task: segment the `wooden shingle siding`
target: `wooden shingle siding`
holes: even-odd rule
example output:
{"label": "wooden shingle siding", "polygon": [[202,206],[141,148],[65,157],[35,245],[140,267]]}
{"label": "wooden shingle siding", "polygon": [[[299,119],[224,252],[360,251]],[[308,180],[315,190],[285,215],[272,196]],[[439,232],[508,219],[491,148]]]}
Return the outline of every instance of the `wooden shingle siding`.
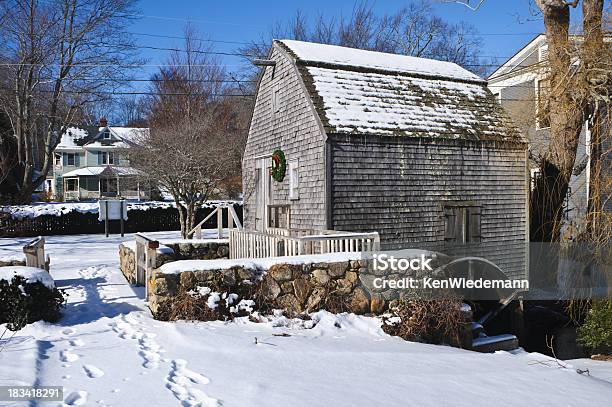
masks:
{"label": "wooden shingle siding", "polygon": [[[333,228],[341,230],[366,232],[375,231],[380,232],[383,249],[417,248],[444,250],[444,202],[471,202],[481,207],[481,244],[470,250],[493,261],[510,275],[519,276],[525,272],[525,250],[527,206],[526,199],[526,156],[524,146],[504,143],[470,143],[445,140],[431,141],[408,137],[332,136],[330,140],[333,169],[331,200]],[[460,246],[454,253],[462,251]]]}
{"label": "wooden shingle siding", "polygon": [[[289,173],[281,183],[272,181],[272,204],[291,204],[291,228],[324,229],[326,225],[325,200],[325,136],[304,90],[302,82],[292,61],[281,51],[275,47],[269,57],[277,62],[275,67],[267,67],[261,79],[244,156],[243,164],[244,218],[245,228],[255,229],[256,197],[254,179],[257,158],[263,155],[271,155],[275,148],[282,148],[287,160],[299,159],[299,200],[289,200]],[[280,110],[273,112],[273,95],[277,91]]]}

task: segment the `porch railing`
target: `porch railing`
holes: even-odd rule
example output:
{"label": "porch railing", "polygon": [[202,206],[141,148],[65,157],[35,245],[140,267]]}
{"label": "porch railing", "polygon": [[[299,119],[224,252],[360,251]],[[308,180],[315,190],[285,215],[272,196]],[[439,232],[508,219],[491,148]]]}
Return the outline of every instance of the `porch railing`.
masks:
{"label": "porch railing", "polygon": [[227,217],[228,221],[228,228],[230,231],[235,229],[240,230],[242,229],[242,225],[238,216],[233,206],[226,206],[228,207],[219,206],[209,214],[190,231],[189,231],[188,235],[196,239],[202,239],[202,227],[209,219],[216,215],[217,231],[217,239],[223,238],[223,211],[224,209],[228,211]]}
{"label": "porch railing", "polygon": [[230,258],[259,258],[317,254],[344,252],[356,252],[380,250],[380,239],[377,232],[365,233],[360,233],[326,230],[319,231],[305,230],[292,230],[271,228],[264,232],[251,231],[234,229],[229,231]]}

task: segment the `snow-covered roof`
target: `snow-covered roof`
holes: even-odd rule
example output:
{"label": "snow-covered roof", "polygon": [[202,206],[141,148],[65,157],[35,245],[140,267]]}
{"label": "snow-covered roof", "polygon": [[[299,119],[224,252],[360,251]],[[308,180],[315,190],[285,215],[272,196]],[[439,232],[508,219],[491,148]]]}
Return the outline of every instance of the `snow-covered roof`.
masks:
{"label": "snow-covered roof", "polygon": [[150,129],[146,128],[142,128],[120,127],[108,127],[111,133],[123,140],[129,142],[133,144],[138,143],[138,141],[142,139],[142,137],[148,135]]}
{"label": "snow-covered roof", "polygon": [[283,40],[274,42],[293,57],[327,134],[358,134],[442,138],[526,142],[486,86],[485,81],[455,64],[440,61],[296,41]]}
{"label": "snow-covered roof", "polygon": [[283,44],[291,50],[294,55],[302,61],[310,63],[321,63],[352,67],[366,68],[391,72],[415,74],[482,82],[484,81],[474,74],[454,63],[430,59],[371,51],[345,47],[291,40],[281,40]]}
{"label": "snow-covered roof", "polygon": [[131,167],[109,166],[91,166],[73,170],[66,173],[61,176],[65,178],[83,176],[96,176],[106,172],[110,174],[119,175],[138,175],[143,172]]}
{"label": "snow-covered roof", "polygon": [[65,151],[80,150],[82,146],[77,143],[82,140],[83,140],[89,136],[87,130],[82,128],[76,127],[68,127],[64,133],[62,134],[60,142],[56,148],[56,150],[61,151]]}
{"label": "snow-covered roof", "polygon": [[100,174],[107,168],[103,166],[93,166],[91,167],[86,167],[73,170],[63,174],[62,177],[67,178],[71,177],[86,176],[95,176]]}

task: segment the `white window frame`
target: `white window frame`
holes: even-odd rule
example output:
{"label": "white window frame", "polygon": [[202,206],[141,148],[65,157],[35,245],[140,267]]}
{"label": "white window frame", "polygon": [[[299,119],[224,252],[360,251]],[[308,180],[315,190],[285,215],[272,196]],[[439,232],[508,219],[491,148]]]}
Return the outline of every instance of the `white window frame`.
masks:
{"label": "white window frame", "polygon": [[[80,188],[80,183],[78,178],[66,178],[65,182],[66,192],[78,192]],[[76,189],[69,189],[68,186],[69,185],[71,181],[73,181]]]}
{"label": "white window frame", "polygon": [[289,185],[289,200],[299,200],[299,159],[288,160]]}
{"label": "white window frame", "polygon": [[104,165],[114,165],[114,154],[113,152],[103,151],[102,153],[101,151],[102,157],[101,164]]}

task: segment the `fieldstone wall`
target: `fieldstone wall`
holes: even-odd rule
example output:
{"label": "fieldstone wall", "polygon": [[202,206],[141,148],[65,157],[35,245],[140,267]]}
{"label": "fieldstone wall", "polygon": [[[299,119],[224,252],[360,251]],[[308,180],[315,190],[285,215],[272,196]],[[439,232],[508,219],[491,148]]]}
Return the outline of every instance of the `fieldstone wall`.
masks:
{"label": "fieldstone wall", "polygon": [[374,271],[371,260],[362,259],[339,262],[294,264],[277,264],[270,266],[268,270],[261,270],[240,266],[219,270],[186,271],[178,274],[165,274],[159,269],[154,270],[151,280],[148,285],[149,293],[149,305],[155,316],[160,304],[166,301],[171,301],[181,292],[187,292],[199,286],[205,287],[215,279],[222,278],[224,291],[228,293],[239,292],[238,285],[246,280],[253,284],[259,284],[259,292],[267,308],[281,309],[290,315],[302,314],[324,309],[334,312],[352,312],[356,314],[382,314],[391,305],[400,298],[400,290],[384,290],[374,288],[373,281],[379,273]]}
{"label": "fieldstone wall", "polygon": [[25,259],[21,260],[15,260],[17,259],[9,260],[1,260],[0,258],[0,267],[9,266],[24,266],[27,264],[26,263]]}
{"label": "fieldstone wall", "polygon": [[[229,244],[225,242],[201,242],[196,241],[187,243],[183,242],[177,243],[160,244],[160,246],[157,250],[155,268],[159,268],[166,263],[179,260],[204,260],[228,258],[229,254]],[[131,245],[119,244],[119,251],[120,269],[129,283],[136,284],[135,255],[134,249]]]}

